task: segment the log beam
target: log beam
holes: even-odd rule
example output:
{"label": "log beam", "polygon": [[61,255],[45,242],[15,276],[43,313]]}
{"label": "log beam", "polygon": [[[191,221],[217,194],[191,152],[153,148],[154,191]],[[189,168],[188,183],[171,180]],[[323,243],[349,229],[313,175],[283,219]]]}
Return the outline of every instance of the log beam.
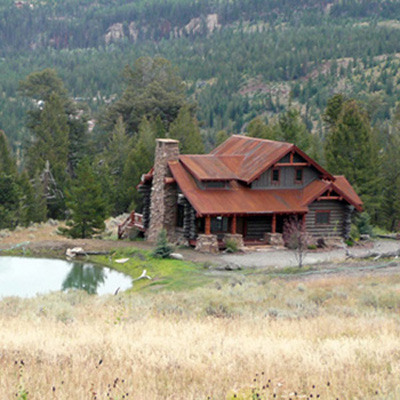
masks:
{"label": "log beam", "polygon": [[211,219],[210,215],[207,215],[205,218],[205,233],[206,235],[210,235],[211,233]]}
{"label": "log beam", "polygon": [[236,234],[237,228],[237,220],[236,215],[234,215],[232,216],[231,227],[231,234]]}
{"label": "log beam", "polygon": [[276,233],[276,214],[274,213],[272,217],[272,233]]}

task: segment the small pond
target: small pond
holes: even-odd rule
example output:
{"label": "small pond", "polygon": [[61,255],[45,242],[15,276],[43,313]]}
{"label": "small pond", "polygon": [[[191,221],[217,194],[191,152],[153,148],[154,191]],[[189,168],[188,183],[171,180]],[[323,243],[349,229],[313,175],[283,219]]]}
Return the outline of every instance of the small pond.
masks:
{"label": "small pond", "polygon": [[53,259],[42,259],[18,257],[0,257],[0,299],[7,296],[32,297],[36,295],[60,290],[77,289],[84,290],[91,294],[105,294],[114,293],[118,289],[122,291],[132,287],[132,279],[128,276],[108,268],[95,265],[88,263],[75,262]]}

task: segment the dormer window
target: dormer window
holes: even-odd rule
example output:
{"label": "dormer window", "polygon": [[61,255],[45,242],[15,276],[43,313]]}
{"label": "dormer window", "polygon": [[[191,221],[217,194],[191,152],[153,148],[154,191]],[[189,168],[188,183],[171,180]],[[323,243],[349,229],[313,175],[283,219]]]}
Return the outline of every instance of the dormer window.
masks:
{"label": "dormer window", "polygon": [[228,182],[224,181],[207,181],[204,183],[204,187],[207,189],[224,189],[228,187]]}
{"label": "dormer window", "polygon": [[274,184],[278,184],[280,180],[280,169],[278,168],[274,168],[272,171],[272,183]]}
{"label": "dormer window", "polygon": [[295,183],[302,183],[303,181],[303,169],[301,168],[296,168],[295,171]]}

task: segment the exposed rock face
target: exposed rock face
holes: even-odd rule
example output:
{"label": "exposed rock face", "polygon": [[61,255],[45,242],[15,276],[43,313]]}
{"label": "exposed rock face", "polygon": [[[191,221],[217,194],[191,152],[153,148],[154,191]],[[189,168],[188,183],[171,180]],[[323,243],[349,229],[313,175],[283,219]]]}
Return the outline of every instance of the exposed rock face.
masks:
{"label": "exposed rock face", "polygon": [[195,250],[204,253],[218,254],[219,253],[218,240],[216,235],[212,235],[200,234],[199,236],[198,234]]}
{"label": "exposed rock face", "polygon": [[136,27],[136,26],[135,22],[131,22],[129,25],[129,34],[133,41],[136,42],[138,38],[139,35],[139,31]]}
{"label": "exposed rock face", "polygon": [[215,30],[219,30],[222,26],[218,22],[218,13],[193,18],[182,28],[178,26],[174,26],[167,20],[163,20],[159,21],[157,28],[147,25],[141,25],[134,21],[130,22],[125,33],[124,34],[123,23],[116,23],[110,26],[104,36],[104,40],[107,45],[115,41],[121,40],[125,37],[128,37],[131,41],[135,43],[139,40],[139,36],[149,39],[172,38],[170,37],[178,38],[185,35],[212,34]]}
{"label": "exposed rock face", "polygon": [[177,161],[179,154],[179,142],[171,139],[157,139],[152,187],[151,194],[150,219],[149,228],[147,232],[147,239],[154,242],[162,229],[166,229],[169,241],[175,242],[176,238],[175,229],[176,224],[177,198],[177,193],[176,184],[165,183],[165,178],[172,176],[168,166],[168,161]]}
{"label": "exposed rock face", "polygon": [[116,23],[109,27],[105,36],[105,43],[108,44],[113,41],[117,41],[124,38],[123,25],[122,23]]}
{"label": "exposed rock face", "polygon": [[[215,30],[220,28],[222,26],[218,22],[218,14],[210,14],[205,17],[206,18],[202,17],[192,18],[188,24],[179,32],[181,33],[192,34],[211,33]],[[203,31],[206,30],[206,32]]]}
{"label": "exposed rock face", "polygon": [[216,14],[211,14],[207,15],[206,24],[207,22],[207,28],[209,33],[213,33],[213,31],[217,29],[217,30],[221,28],[221,26],[218,22],[218,14],[214,13]]}

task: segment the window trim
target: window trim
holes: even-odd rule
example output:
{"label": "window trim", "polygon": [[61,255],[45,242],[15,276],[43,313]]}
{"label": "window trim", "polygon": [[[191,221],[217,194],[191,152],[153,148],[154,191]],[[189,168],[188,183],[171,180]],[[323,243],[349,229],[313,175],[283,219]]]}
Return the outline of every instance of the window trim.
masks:
{"label": "window trim", "polygon": [[[276,185],[280,184],[280,180],[281,174],[280,168],[276,167],[274,168],[272,168],[271,173],[271,184]],[[278,173],[278,180],[274,180],[274,171],[277,171]]]}
{"label": "window trim", "polygon": [[[294,179],[294,183],[297,184],[302,184],[304,179],[304,168],[302,167],[296,167],[295,170]],[[300,171],[301,171],[301,180],[297,180],[297,172]]]}
{"label": "window trim", "polygon": [[[331,217],[331,210],[316,210],[315,213],[315,225],[324,225],[322,226],[330,225]],[[320,215],[321,214],[327,214],[328,216],[328,221],[326,222],[318,222],[318,215]]]}

